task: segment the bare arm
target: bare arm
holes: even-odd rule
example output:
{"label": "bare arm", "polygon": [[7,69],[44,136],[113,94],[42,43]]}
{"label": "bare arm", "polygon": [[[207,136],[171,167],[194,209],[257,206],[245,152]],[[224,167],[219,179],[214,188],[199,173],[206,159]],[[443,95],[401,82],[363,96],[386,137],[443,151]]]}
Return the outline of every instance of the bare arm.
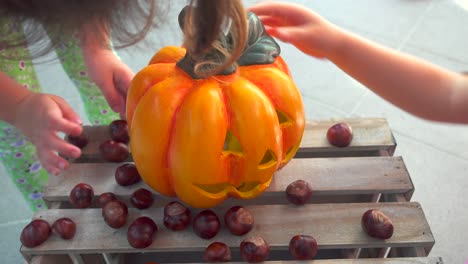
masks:
{"label": "bare arm", "polygon": [[300,5],[283,2],[263,2],[250,8],[254,12],[260,17],[268,32],[273,36],[281,40],[292,44],[305,53],[314,57],[328,59],[352,77],[356,79],[382,97],[397,106],[417,116],[428,119],[438,121],[468,124],[468,77],[460,74],[449,71],[425,61],[382,46],[339,28],[311,10]]}
{"label": "bare arm", "polygon": [[8,76],[4,73],[0,71],[0,119],[14,125],[17,106],[27,97],[33,93],[27,89],[23,87]]}
{"label": "bare arm", "polygon": [[113,111],[120,113],[121,117],[125,118],[126,99],[127,91],[134,74],[132,70],[115,55],[111,48],[109,35],[106,29],[93,26],[93,24],[84,25],[80,33],[80,42],[82,49],[85,62],[88,69],[88,73],[91,78],[101,90]]}
{"label": "bare arm", "polygon": [[452,72],[412,56],[395,51],[372,42],[348,32],[342,32],[340,47],[326,57],[351,76],[385,99],[399,107],[413,114],[429,120],[459,123],[468,123],[468,76]]}

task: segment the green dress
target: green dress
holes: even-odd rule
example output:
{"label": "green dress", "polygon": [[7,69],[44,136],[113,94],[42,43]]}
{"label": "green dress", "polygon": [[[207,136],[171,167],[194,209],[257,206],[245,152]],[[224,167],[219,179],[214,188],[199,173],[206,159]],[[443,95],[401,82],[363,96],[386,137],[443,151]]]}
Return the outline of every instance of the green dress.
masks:
{"label": "green dress", "polygon": [[[0,159],[10,177],[24,197],[32,210],[47,209],[42,197],[42,190],[48,179],[49,175],[39,162],[34,145],[27,141],[19,130],[7,123],[0,121]],[[101,91],[88,76],[82,53],[77,38],[69,35],[67,43],[63,43],[55,50],[63,68],[78,90],[85,107],[87,118],[94,124],[107,124],[116,119],[120,116],[112,111]],[[28,89],[39,93],[41,89],[27,45],[10,49],[0,49],[0,70]],[[7,23],[0,18],[0,36],[14,36],[25,38],[22,28],[19,24]],[[23,60],[4,59],[9,57],[24,58]],[[0,180],[6,180],[4,174]]]}

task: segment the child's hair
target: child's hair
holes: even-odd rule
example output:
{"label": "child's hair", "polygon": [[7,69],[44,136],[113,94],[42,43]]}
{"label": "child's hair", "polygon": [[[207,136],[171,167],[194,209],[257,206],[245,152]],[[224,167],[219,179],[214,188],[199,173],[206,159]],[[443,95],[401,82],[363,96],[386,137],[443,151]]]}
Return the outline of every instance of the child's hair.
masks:
{"label": "child's hair", "polygon": [[[164,12],[159,1],[157,5],[155,0],[13,0],[0,0],[0,18],[8,20],[23,26],[26,39],[16,37],[17,35],[0,36],[0,48],[9,48],[27,44],[38,44],[39,48],[32,56],[37,57],[44,55],[64,41],[64,37],[77,32],[85,25],[104,45],[107,41],[107,37],[112,31],[112,44],[116,49],[130,46],[143,40],[147,33],[163,19]],[[228,19],[232,20],[231,33],[234,44],[223,62],[211,69],[209,73],[216,73],[235,62],[242,52],[246,41],[247,30],[245,10],[240,0],[190,0],[190,6],[197,6],[189,12],[184,33],[184,45],[190,53],[196,56],[212,47],[214,47],[221,31],[222,23]],[[51,41],[46,41],[48,35]],[[47,33],[42,29],[47,29]]]}
{"label": "child's hair", "polygon": [[[190,6],[193,8],[187,8],[187,13],[184,18],[183,24],[184,38],[184,45],[188,52],[195,61],[195,73],[200,76],[208,76],[218,73],[236,62],[241,55],[247,42],[247,19],[245,10],[240,0],[192,0]],[[211,60],[206,60],[205,52],[210,49],[218,51],[219,57],[211,58]],[[220,34],[230,33],[224,38],[228,38],[230,43],[221,42]],[[225,30],[229,32],[222,32]]]}

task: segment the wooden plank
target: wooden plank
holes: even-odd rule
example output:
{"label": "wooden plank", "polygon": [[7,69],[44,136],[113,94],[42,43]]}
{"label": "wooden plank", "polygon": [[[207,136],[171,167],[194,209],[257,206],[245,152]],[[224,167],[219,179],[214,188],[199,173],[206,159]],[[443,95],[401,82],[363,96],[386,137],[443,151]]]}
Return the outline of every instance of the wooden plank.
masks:
{"label": "wooden plank", "polygon": [[[294,159],[284,168],[276,173],[270,186],[263,195],[249,201],[242,201],[243,204],[283,204],[288,202],[283,195],[287,185],[296,180],[301,179],[308,181],[313,190],[312,203],[320,201],[327,202],[326,197],[343,195],[343,199],[349,199],[350,195],[369,194],[368,203],[378,193],[402,194],[411,191],[414,187],[411,182],[410,177],[401,157],[364,157],[362,158],[328,158],[306,159]],[[143,181],[132,186],[122,187],[115,182],[114,174],[116,169],[121,164],[109,163],[78,163],[74,164],[59,177],[51,177],[45,187],[43,197],[47,202],[68,201],[69,192],[77,184],[82,182],[90,184],[93,188],[96,196],[104,192],[113,192],[123,200],[128,200],[133,191],[142,187],[150,189]],[[163,199],[153,190],[157,202],[166,203],[169,198]],[[232,203],[240,203],[237,199]]]}
{"label": "wooden plank", "polygon": [[[381,259],[356,259],[350,260],[352,259],[346,260],[342,259],[326,260],[317,260],[307,261],[307,263],[312,264],[375,264],[433,264],[443,264],[442,258],[437,257],[433,257],[429,258],[403,258]],[[289,263],[291,264],[295,263],[299,264],[305,262],[297,261],[269,261],[264,263],[273,264]],[[235,264],[241,262],[230,262],[230,264]]]}
{"label": "wooden plank", "polygon": [[[354,119],[343,119],[312,121],[307,121],[301,145],[296,157],[301,158],[308,157],[367,156],[392,156],[396,147],[396,142],[385,118],[356,118]],[[99,155],[98,149],[100,143],[110,138],[108,126],[84,126],[84,130],[90,140],[89,144],[82,150],[82,156],[72,161],[76,162],[103,162]],[[336,123],[346,121],[352,126],[354,135],[353,140],[350,146],[345,148],[338,148],[330,145],[326,138],[326,134],[329,127]],[[131,161],[131,154],[128,160]]]}
{"label": "wooden plank", "polygon": [[[437,257],[429,257],[425,258],[400,258],[378,259],[359,259],[347,260],[343,259],[323,260],[317,260],[307,261],[307,263],[312,264],[443,264],[442,258]],[[66,256],[56,255],[47,255],[43,256],[37,256],[33,258],[32,264],[71,264],[71,262]],[[135,257],[135,254],[130,254],[126,261],[122,263],[157,263],[153,261],[157,259],[158,256],[151,256],[151,254],[138,254],[141,256]],[[267,261],[263,263],[270,264],[296,264],[305,263],[300,261]],[[246,262],[225,262],[228,264],[237,264],[244,263]],[[88,262],[95,264],[100,262]]]}
{"label": "wooden plank", "polygon": [[[358,248],[409,247],[423,247],[434,244],[434,239],[419,203],[393,203],[327,204],[298,206],[286,205],[274,205],[252,206],[248,207],[255,219],[254,229],[245,236],[234,236],[229,233],[226,228],[222,228],[216,237],[210,240],[199,239],[190,227],[186,230],[175,232],[166,229],[162,223],[163,215],[163,208],[153,208],[144,210],[130,209],[127,225],[120,229],[113,229],[107,226],[102,218],[100,209],[69,210],[57,209],[40,211],[36,212],[34,218],[41,218],[51,223],[61,217],[69,217],[77,223],[77,231],[75,237],[69,241],[65,241],[55,236],[51,236],[46,242],[35,248],[22,247],[21,251],[25,254],[31,255],[58,254],[65,252],[72,254],[143,252],[203,252],[208,244],[219,239],[235,250],[239,248],[240,242],[247,236],[261,235],[270,245],[272,252],[280,250],[287,250],[290,238],[297,234],[311,234],[318,240],[320,250],[333,249]],[[145,249],[135,249],[130,247],[126,238],[127,227],[132,221],[142,215],[150,216],[158,224],[159,230],[152,245]],[[367,236],[362,230],[360,222],[363,213],[370,208],[379,208],[392,219],[395,231],[393,237],[387,240],[374,239]],[[217,212],[219,217],[223,217],[225,209],[218,208]]]}
{"label": "wooden plank", "polygon": [[[375,153],[374,155],[393,155],[396,145],[393,135],[385,118],[355,118],[353,119],[337,119],[313,121],[308,121],[301,144],[301,148],[298,152],[298,156],[303,157],[326,157],[349,156],[355,156],[363,154],[372,156],[372,152],[380,151],[380,154]],[[326,138],[326,133],[329,127],[339,122],[348,122],[353,130],[353,139],[350,146],[345,148],[337,148],[330,145]]]}

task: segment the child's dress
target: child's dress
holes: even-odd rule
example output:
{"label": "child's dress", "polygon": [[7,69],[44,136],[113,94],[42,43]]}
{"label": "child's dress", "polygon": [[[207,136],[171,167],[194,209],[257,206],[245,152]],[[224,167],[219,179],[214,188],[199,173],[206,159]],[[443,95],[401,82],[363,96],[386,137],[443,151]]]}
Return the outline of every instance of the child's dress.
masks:
{"label": "child's dress", "polygon": [[[21,132],[14,127],[7,123],[0,121],[0,159],[11,178],[22,194],[33,211],[47,208],[42,198],[42,189],[49,177],[47,171],[43,169],[36,155],[35,147],[25,139]],[[70,36],[67,43],[63,43],[55,50],[65,71],[78,90],[83,101],[88,119],[93,124],[109,124],[112,120],[119,119],[119,115],[111,110],[99,88],[89,79],[81,50],[76,37]],[[6,50],[1,48],[0,42],[0,70],[28,89],[37,92],[41,91],[27,45]],[[0,36],[9,36],[15,35],[24,38],[22,27],[16,24],[6,23],[0,19]],[[25,58],[21,60],[5,59],[12,56]],[[6,180],[6,175],[0,175],[0,182]]]}

